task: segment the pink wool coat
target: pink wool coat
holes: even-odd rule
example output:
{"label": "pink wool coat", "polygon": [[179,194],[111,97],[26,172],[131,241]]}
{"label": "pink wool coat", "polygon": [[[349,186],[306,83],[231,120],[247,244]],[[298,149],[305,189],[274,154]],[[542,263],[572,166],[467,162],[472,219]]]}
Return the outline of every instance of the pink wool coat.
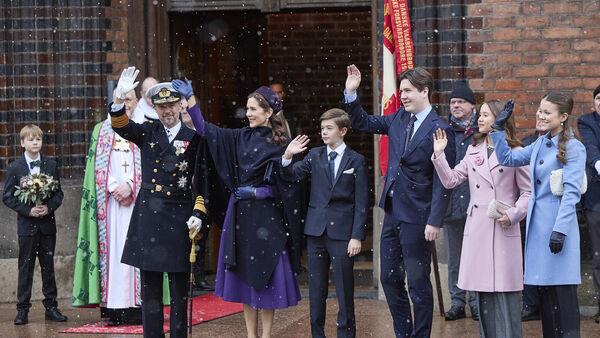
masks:
{"label": "pink wool coat", "polygon": [[[443,154],[437,158],[431,158],[437,173],[445,188],[453,188],[468,179],[470,191],[470,200],[464,232],[458,282],[458,287],[464,290],[487,292],[508,292],[523,290],[523,262],[519,222],[526,216],[528,203],[531,193],[529,167],[506,167],[499,165],[495,152],[488,158],[487,153],[487,141],[475,146],[471,145],[467,150],[465,158],[453,169],[450,168]],[[512,224],[506,231],[493,219],[487,217],[487,207],[493,199],[513,205],[507,212]]]}

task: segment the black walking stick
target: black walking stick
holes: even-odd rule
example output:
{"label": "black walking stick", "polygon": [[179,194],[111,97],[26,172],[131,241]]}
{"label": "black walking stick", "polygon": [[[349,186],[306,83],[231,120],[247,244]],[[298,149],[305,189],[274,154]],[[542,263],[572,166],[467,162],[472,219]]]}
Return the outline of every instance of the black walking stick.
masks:
{"label": "black walking stick", "polygon": [[191,241],[191,247],[189,259],[190,263],[190,267],[189,290],[188,296],[189,304],[189,310],[188,331],[190,335],[192,333],[193,305],[193,295],[194,275],[193,270],[194,272],[194,265],[196,261],[196,242],[198,233],[199,233],[197,229],[194,228],[189,230],[189,237]]}
{"label": "black walking stick", "polygon": [[441,317],[442,315],[443,317],[445,313],[442,292],[439,271],[438,261],[436,248],[435,241],[431,241],[431,252],[434,269],[434,275],[438,300],[438,303]]}

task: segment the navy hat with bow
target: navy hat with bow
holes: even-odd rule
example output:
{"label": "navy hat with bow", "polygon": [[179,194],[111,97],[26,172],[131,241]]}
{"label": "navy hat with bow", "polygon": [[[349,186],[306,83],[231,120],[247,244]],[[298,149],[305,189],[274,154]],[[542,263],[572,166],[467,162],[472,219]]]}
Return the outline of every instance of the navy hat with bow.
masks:
{"label": "navy hat with bow", "polygon": [[282,110],[283,106],[282,102],[274,91],[269,88],[270,87],[264,86],[262,86],[255,90],[255,93],[257,93],[264,97],[267,102],[272,109],[275,114]]}

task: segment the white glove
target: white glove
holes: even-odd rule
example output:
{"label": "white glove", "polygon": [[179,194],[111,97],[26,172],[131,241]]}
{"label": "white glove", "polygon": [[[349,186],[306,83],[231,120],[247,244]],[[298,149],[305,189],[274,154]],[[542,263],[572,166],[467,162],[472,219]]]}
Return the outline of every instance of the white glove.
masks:
{"label": "white glove", "polygon": [[187,223],[188,229],[192,230],[193,229],[199,232],[202,226],[202,221],[200,218],[193,216],[191,216],[186,223]]}
{"label": "white glove", "polygon": [[600,160],[596,161],[594,166],[598,174],[600,175]]}
{"label": "white glove", "polygon": [[115,97],[124,100],[128,92],[132,91],[140,82],[134,82],[139,73],[139,70],[132,66],[132,67],[125,68],[122,72],[120,77],[116,88],[114,92]]}

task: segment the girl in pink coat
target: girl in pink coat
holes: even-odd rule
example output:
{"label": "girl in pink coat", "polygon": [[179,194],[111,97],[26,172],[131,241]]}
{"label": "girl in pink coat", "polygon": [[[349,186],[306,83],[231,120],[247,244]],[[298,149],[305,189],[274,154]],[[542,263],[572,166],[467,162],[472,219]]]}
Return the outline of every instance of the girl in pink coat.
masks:
{"label": "girl in pink coat", "polygon": [[[477,291],[480,321],[480,333],[482,337],[522,337],[521,320],[521,291],[523,287],[523,265],[519,222],[526,216],[528,203],[531,192],[528,167],[506,167],[499,165],[492,142],[488,138],[491,127],[505,103],[498,100],[485,102],[481,107],[478,122],[479,130],[468,149],[465,157],[454,169],[450,168],[444,155],[444,150],[447,144],[445,131],[438,129],[434,136],[434,153],[431,159],[444,188],[451,189],[468,179],[471,194],[464,233],[459,272],[458,287],[464,290]],[[520,147],[521,143],[515,138],[515,127],[513,118],[508,120],[506,128],[508,144],[512,147]]]}

